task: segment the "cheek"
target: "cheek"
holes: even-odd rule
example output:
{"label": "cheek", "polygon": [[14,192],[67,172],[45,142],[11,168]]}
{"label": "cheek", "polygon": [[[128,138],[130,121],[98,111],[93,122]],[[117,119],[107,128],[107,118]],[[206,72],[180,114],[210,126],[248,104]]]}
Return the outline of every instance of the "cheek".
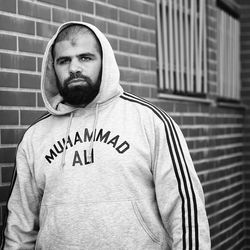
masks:
{"label": "cheek", "polygon": [[65,71],[66,70],[61,69],[63,68],[58,69],[59,68],[55,69],[56,74],[58,79],[60,83],[64,82],[64,81],[67,77],[67,75]]}
{"label": "cheek", "polygon": [[96,66],[94,67],[92,72],[93,76],[94,79],[92,80],[96,81],[98,79],[99,75],[101,72],[101,65],[100,64],[96,64],[98,65],[94,65]]}

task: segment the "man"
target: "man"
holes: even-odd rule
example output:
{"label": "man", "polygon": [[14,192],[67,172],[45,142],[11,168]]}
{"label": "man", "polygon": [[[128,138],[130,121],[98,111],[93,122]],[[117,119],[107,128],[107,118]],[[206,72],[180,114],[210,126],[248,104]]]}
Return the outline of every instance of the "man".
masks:
{"label": "man", "polygon": [[49,112],[27,130],[18,148],[16,160],[16,169],[10,198],[8,202],[8,216],[4,236],[4,249],[111,249],[147,250],[160,249],[210,249],[209,229],[204,204],[203,192],[181,131],[171,118],[163,111],[145,100],[123,91],[119,83],[119,71],[111,46],[103,34],[95,27],[87,23],[71,22],[63,24],[48,44],[42,65],[42,94],[45,105]]}

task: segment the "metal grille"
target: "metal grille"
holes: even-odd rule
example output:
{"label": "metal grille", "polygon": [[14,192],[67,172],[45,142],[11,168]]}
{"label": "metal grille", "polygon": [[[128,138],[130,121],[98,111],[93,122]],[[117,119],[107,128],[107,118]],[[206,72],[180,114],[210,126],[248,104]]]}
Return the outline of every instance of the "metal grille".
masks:
{"label": "metal grille", "polygon": [[205,8],[206,4],[206,0],[157,0],[157,22],[158,68],[159,88],[161,92],[183,94],[207,94],[207,70],[206,37],[206,13]]}
{"label": "metal grille", "polygon": [[218,78],[219,82],[218,93],[219,97],[229,99],[240,100],[240,24],[238,19],[229,13],[222,9],[218,8],[217,12],[218,24],[218,41],[219,39],[218,48]]}

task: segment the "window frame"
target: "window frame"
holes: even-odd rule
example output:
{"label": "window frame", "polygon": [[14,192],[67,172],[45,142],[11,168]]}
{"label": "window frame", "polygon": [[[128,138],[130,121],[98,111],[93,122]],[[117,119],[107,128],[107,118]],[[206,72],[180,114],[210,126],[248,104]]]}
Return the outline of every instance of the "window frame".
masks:
{"label": "window frame", "polygon": [[[237,5],[234,1],[230,0],[216,0],[217,14],[217,24],[218,49],[217,72],[218,83],[217,88],[217,102],[226,102],[239,103],[241,100],[241,82],[240,69],[241,65],[240,54],[240,19],[239,10]],[[226,26],[229,32],[225,33],[224,29]],[[221,27],[221,22],[225,26]],[[229,42],[229,37],[233,38]],[[227,37],[226,40],[223,35]],[[226,44],[222,42],[225,40]],[[223,33],[219,31],[223,30]],[[234,32],[232,35],[230,32]],[[235,33],[237,36],[233,36]],[[233,54],[230,52],[233,51]],[[231,59],[234,58],[234,60]],[[238,60],[235,59],[238,58]]]}
{"label": "window frame", "polygon": [[[193,98],[205,98],[208,92],[207,67],[207,45],[206,22],[206,0],[198,0],[199,4],[198,6],[195,5],[196,1],[190,1],[190,6],[187,5],[188,1],[177,0],[156,0],[157,32],[157,55],[158,65],[157,69],[158,83],[158,91],[161,96],[167,95],[186,96]],[[173,45],[174,41],[178,41],[178,46]],[[193,20],[199,20],[198,24]],[[166,37],[172,37],[169,39]]]}

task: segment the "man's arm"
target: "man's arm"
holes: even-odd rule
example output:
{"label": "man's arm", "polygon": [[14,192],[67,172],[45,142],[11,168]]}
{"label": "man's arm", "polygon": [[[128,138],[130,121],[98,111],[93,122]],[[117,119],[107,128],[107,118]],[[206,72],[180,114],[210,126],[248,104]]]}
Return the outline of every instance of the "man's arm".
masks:
{"label": "man's arm", "polygon": [[7,218],[5,230],[3,236],[2,244],[2,248],[6,250],[9,249],[24,249],[26,250],[35,248],[35,244],[38,230],[39,230],[38,214],[39,214],[39,196],[37,187],[27,159],[24,151],[20,144],[17,151],[16,162],[16,167],[11,186],[11,192],[9,200],[7,204],[8,217]]}
{"label": "man's arm", "polygon": [[210,241],[209,227],[205,209],[204,196],[201,185],[195,170],[184,138],[179,128],[172,119],[168,117],[165,113],[162,113],[161,118],[162,123],[157,129],[157,133],[155,153],[154,176],[157,201],[162,220],[170,239],[171,249],[175,250],[179,249],[200,250],[211,250]]}

